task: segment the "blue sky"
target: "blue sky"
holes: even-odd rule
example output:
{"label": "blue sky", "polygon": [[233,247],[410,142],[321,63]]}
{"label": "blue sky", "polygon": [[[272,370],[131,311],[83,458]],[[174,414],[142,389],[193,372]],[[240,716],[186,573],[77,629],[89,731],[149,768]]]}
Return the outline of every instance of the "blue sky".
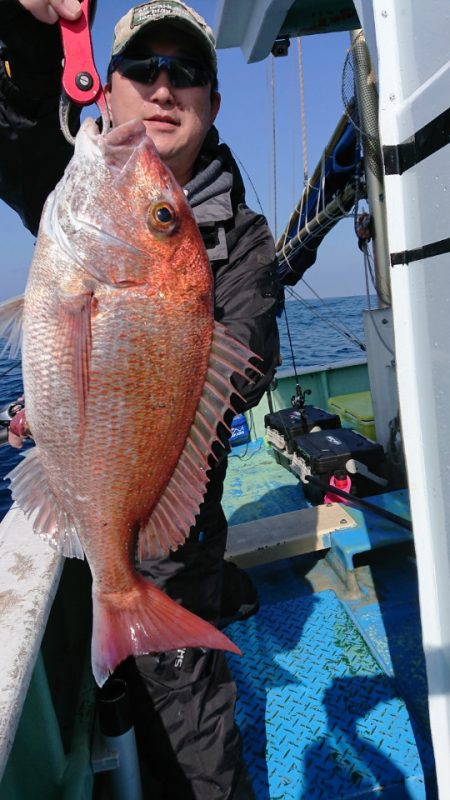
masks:
{"label": "blue sky", "polygon": [[[221,135],[239,159],[247,189],[247,203],[257,210],[260,203],[273,231],[280,234],[300,194],[303,181],[303,162],[300,120],[300,104],[297,43],[292,41],[288,57],[275,59],[276,155],[277,187],[276,194],[277,220],[275,225],[272,95],[272,57],[255,64],[247,64],[239,49],[220,50],[218,54],[220,91],[222,95],[222,105],[216,123]],[[342,72],[350,40],[348,32],[302,38],[302,46],[305,92],[305,115],[308,170],[312,172],[343,110],[341,95]],[[316,265],[305,275],[308,281],[322,297],[364,294],[365,288],[362,259],[354,234],[352,220],[344,220],[328,236],[321,247]],[[16,215],[3,202],[0,206],[0,257],[2,280],[0,300],[23,291],[33,251],[34,238],[23,227]],[[98,9],[93,31],[94,48],[97,66],[101,76],[105,74],[115,21],[130,8],[130,0],[98,0]],[[193,5],[214,29],[216,22],[216,0],[194,0]],[[305,298],[311,293],[300,283],[297,287]],[[249,175],[257,193],[257,198],[245,173]]]}

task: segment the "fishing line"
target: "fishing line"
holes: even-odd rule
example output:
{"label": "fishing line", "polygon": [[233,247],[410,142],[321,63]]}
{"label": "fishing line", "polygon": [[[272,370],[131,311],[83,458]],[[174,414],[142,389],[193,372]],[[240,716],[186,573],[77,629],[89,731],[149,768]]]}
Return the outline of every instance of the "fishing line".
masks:
{"label": "fishing line", "polygon": [[265,217],[265,213],[263,209],[261,201],[253,181],[248,171],[243,163],[229,145],[228,146],[233,157],[237,162],[244,172],[250,184],[253,191],[261,213]]}
{"label": "fishing line", "polygon": [[366,345],[358,339],[352,334],[340,329],[339,326],[320,314],[317,310],[309,306],[305,299],[296,293],[292,287],[286,287],[287,291],[297,300],[303,304],[311,313],[342,336],[347,339],[356,347],[365,352],[366,350]]}
{"label": "fishing line", "polygon": [[[304,305],[313,315],[317,317],[328,326],[335,329],[339,334],[347,338],[360,349],[364,351],[366,350],[366,345],[357,338],[343,322],[342,324],[345,329],[347,327],[347,332],[341,329],[336,323],[331,322],[331,320],[321,316],[319,312],[310,307],[304,298],[303,298],[294,291],[293,287],[285,286],[286,290],[296,299]],[[338,319],[329,308],[324,301],[307,282],[304,276],[300,279],[307,287],[326,308],[334,318],[336,320]],[[283,254],[290,269],[294,272],[293,268],[291,267],[287,253],[283,251]]]}
{"label": "fishing line", "polygon": [[302,279],[304,283],[309,290],[320,302],[330,313],[333,317],[347,332],[349,336],[354,337],[358,341],[359,345],[364,344],[360,342],[343,320],[341,320],[335,315],[333,313],[329,307],[325,302],[320,296],[306,280],[304,277]]}
{"label": "fishing line", "polygon": [[296,384],[298,384],[298,376],[296,367],[295,358],[292,340],[286,307],[285,304],[283,309],[285,318],[287,332],[290,349]]}

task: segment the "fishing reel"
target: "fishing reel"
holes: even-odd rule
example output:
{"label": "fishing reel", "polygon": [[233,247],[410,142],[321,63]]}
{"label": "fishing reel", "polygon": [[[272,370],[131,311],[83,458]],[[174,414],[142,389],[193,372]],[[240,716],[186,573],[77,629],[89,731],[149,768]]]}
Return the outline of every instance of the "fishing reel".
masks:
{"label": "fishing reel", "polygon": [[302,413],[305,405],[305,401],[306,397],[312,393],[311,389],[302,390],[301,386],[298,384],[296,384],[296,393],[291,398],[291,406],[301,413]]}
{"label": "fishing reel", "polygon": [[306,397],[312,393],[310,389],[303,390],[299,384],[296,384],[296,393],[291,398],[291,405],[300,415],[306,432],[308,423],[306,414],[304,410]]}

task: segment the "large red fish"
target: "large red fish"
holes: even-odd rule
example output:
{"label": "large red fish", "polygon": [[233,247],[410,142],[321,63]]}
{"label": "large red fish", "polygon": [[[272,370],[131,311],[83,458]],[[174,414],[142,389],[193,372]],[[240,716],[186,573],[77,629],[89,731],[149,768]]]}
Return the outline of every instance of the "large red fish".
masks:
{"label": "large red fish", "polygon": [[250,353],[213,320],[212,275],[203,243],[185,196],[168,169],[161,162],[141,123],[130,122],[101,137],[93,120],[86,120],[77,136],[75,154],[63,178],[46,203],[26,291],[23,318],[23,370],[28,420],[36,445],[11,475],[13,497],[27,514],[32,515],[34,528],[70,556],[87,557],[93,577],[93,622],[92,665],[97,684],[102,685],[116,665],[128,656],[194,645],[238,651],[225,636],[209,624],[182,608],[137,573],[136,558],[162,555],[182,544],[196,516],[207,485],[206,471],[218,421],[230,406],[232,372],[246,370]]}

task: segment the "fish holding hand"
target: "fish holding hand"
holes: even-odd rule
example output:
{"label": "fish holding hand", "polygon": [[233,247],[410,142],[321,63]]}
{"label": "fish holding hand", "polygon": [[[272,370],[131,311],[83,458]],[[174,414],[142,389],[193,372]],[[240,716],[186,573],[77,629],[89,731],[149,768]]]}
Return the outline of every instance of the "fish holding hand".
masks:
{"label": "fish holding hand", "polygon": [[[87,119],[78,133],[73,159],[45,206],[24,298],[9,300],[0,307],[0,332],[14,348],[22,328],[22,365],[28,420],[36,444],[9,475],[13,497],[31,519],[34,529],[67,556],[86,557],[93,577],[92,668],[100,686],[125,657],[189,646],[239,651],[221,631],[180,606],[138,573],[137,560],[164,556],[184,543],[207,489],[210,451],[217,436],[217,425],[231,407],[232,373],[259,372],[250,360],[255,354],[229,336],[223,326],[213,320],[213,290],[211,269],[197,225],[181,188],[159,158],[141,123],[135,121],[121,125],[102,137],[93,120]],[[70,430],[67,437],[55,436],[54,430]]]}

